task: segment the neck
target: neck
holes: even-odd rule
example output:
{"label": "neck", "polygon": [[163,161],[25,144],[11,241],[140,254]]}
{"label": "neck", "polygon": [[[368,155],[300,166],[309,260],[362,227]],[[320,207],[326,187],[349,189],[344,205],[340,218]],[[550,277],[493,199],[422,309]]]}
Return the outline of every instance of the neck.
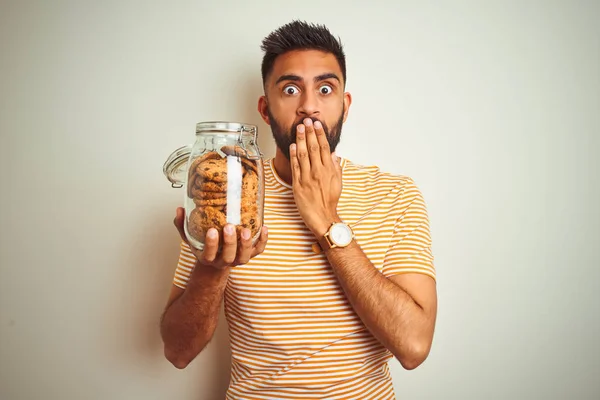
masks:
{"label": "neck", "polygon": [[274,157],[273,165],[279,177],[285,182],[290,185],[292,185],[292,174],[291,169],[290,162],[279,148],[277,148],[275,158]]}

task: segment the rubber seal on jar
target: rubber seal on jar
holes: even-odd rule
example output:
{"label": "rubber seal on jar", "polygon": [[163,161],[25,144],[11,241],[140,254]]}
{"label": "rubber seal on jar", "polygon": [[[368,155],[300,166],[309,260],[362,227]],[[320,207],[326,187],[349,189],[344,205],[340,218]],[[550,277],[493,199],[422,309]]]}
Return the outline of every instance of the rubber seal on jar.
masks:
{"label": "rubber seal on jar", "polygon": [[163,166],[163,173],[171,183],[172,188],[183,188],[188,166],[189,157],[193,146],[187,145],[177,149],[170,154]]}

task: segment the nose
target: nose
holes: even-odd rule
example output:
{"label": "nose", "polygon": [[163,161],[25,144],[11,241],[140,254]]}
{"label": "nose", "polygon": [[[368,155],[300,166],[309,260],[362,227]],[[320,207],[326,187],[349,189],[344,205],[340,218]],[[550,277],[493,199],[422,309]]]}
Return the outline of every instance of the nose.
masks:
{"label": "nose", "polygon": [[316,95],[310,91],[306,91],[302,94],[299,106],[297,112],[300,117],[315,117],[319,115],[319,108],[318,99]]}

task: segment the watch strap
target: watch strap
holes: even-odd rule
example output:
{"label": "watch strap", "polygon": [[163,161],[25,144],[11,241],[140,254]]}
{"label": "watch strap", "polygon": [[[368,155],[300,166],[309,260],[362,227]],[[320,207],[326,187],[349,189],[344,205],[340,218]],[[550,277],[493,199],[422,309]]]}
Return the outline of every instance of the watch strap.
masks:
{"label": "watch strap", "polygon": [[318,240],[318,244],[321,250],[324,251],[328,250],[334,246],[329,240],[329,236],[330,232],[328,231]]}

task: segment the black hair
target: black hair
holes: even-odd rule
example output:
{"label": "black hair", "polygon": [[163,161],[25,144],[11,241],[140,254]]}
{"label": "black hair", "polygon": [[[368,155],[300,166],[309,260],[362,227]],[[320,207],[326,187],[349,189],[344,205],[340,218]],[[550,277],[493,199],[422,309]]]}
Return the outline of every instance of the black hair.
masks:
{"label": "black hair", "polygon": [[333,54],[336,58],[342,72],[344,86],[346,82],[346,66],[344,50],[340,38],[336,39],[324,25],[313,24],[302,21],[295,20],[278,28],[263,39],[261,48],[265,53],[263,57],[261,71],[264,86],[268,76],[272,71],[274,63],[277,57],[290,51],[297,50],[318,50]]}

